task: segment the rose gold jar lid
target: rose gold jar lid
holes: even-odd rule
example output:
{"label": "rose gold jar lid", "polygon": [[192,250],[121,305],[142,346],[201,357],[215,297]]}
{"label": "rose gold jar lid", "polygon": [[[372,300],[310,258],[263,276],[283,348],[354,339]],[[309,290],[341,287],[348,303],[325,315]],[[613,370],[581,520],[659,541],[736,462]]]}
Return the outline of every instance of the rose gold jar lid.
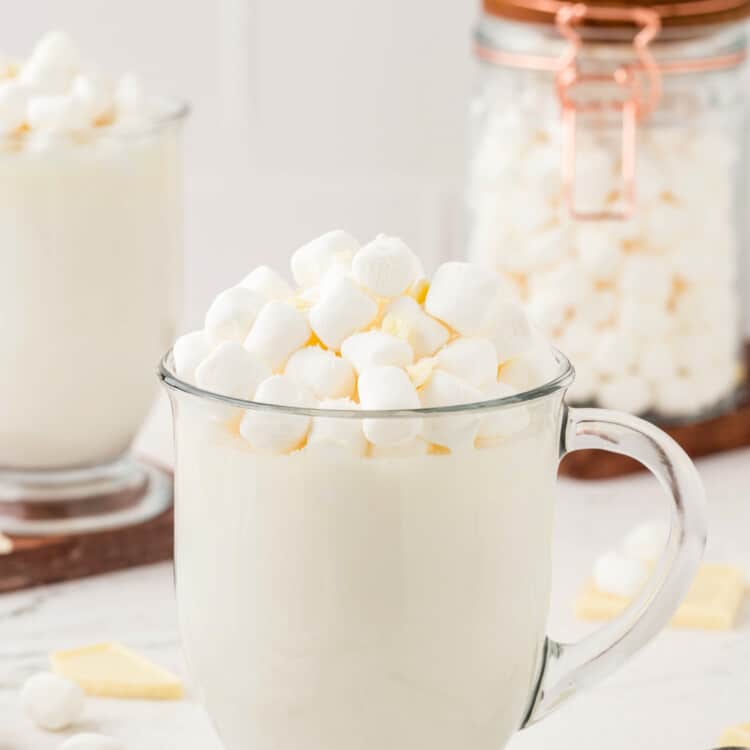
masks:
{"label": "rose gold jar lid", "polygon": [[[583,5],[593,9],[632,10],[638,8],[648,8],[657,12],[661,20],[661,25],[666,28],[730,23],[750,17],[750,0],[644,0],[638,3],[627,0],[587,0]],[[554,24],[556,16],[561,7],[578,5],[560,0],[483,0],[484,11],[491,15],[517,21],[541,24]],[[595,18],[588,17],[583,25],[590,25],[616,27],[625,25],[622,20]]]}

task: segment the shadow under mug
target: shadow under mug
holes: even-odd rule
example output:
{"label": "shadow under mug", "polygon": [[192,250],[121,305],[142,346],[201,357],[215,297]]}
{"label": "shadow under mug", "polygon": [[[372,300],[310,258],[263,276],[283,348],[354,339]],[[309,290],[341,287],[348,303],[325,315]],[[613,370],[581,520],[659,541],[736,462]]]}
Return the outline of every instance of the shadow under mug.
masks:
{"label": "shadow under mug", "polygon": [[[568,698],[616,670],[667,624],[691,583],[705,544],[704,493],[697,471],[680,446],[653,425],[632,416],[599,409],[570,409],[563,397],[575,374],[568,360],[558,354],[559,376],[545,385],[508,398],[452,407],[382,412],[319,410],[246,402],[206,392],[176,378],[170,353],[163,359],[159,374],[172,400],[176,449],[176,583],[182,637],[192,675],[202,700],[228,750],[372,750],[409,748],[496,750],[517,730],[541,719]],[[671,510],[671,531],[662,557],[640,594],[620,616],[577,643],[560,643],[546,636],[550,593],[553,510],[558,462],[570,451],[596,448],[632,456],[657,477]],[[336,445],[313,444],[288,455],[265,455],[252,451],[236,431],[244,411],[260,416],[270,429],[289,420],[312,423],[314,432],[343,421],[366,429],[369,420],[401,420],[427,434],[488,426],[499,436],[462,452],[419,450],[412,444],[362,457]]]}

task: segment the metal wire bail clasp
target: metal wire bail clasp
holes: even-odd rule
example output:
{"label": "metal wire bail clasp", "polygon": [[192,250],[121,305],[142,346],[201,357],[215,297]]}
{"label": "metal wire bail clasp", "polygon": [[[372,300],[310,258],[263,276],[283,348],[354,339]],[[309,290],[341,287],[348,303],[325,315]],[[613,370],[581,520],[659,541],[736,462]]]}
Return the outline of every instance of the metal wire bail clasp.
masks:
{"label": "metal wire bail clasp", "polygon": [[[636,186],[635,181],[637,124],[655,109],[661,96],[661,73],[648,48],[649,43],[658,35],[661,27],[660,17],[654,9],[640,8],[594,6],[578,3],[562,5],[556,13],[557,28],[570,44],[559,60],[556,76],[556,88],[562,111],[563,139],[563,199],[571,216],[578,220],[625,220],[633,214],[636,204]],[[622,117],[620,166],[622,210],[581,211],[575,205],[576,158],[576,134],[578,113],[604,111],[619,111]],[[580,70],[578,56],[583,40],[575,27],[587,18],[604,21],[629,22],[639,27],[633,41],[637,63],[633,65],[621,65],[610,73],[585,73]],[[608,83],[614,86],[613,97],[581,101],[576,98],[574,89],[590,84],[600,88]]]}

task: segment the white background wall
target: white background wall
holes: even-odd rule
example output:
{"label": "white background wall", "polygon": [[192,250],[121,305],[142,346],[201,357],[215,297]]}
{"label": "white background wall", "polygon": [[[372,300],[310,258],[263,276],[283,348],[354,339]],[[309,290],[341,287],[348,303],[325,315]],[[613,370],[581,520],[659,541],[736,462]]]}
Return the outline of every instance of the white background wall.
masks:
{"label": "white background wall", "polygon": [[432,0],[328,0],[281,2],[277,0],[130,0],[126,4],[93,0],[33,0],[16,6],[3,35],[8,54],[24,55],[41,32],[58,26],[75,37],[85,54],[111,73],[132,70],[140,74],[151,90],[186,96],[194,107],[186,135],[186,323],[194,324],[214,293],[263,260],[280,266],[295,247],[324,230],[341,226],[364,238],[381,231],[400,234],[427,258],[436,259],[450,252],[460,234],[465,112],[471,81],[470,31],[479,4],[473,0],[436,3]]}

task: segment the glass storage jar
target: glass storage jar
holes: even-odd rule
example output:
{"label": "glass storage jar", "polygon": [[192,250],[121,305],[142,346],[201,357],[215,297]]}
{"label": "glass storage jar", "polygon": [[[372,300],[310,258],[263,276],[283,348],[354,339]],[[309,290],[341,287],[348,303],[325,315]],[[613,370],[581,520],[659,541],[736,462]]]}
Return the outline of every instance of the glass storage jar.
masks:
{"label": "glass storage jar", "polygon": [[568,397],[574,403],[594,403],[666,420],[688,421],[726,410],[734,404],[745,382],[742,312],[742,262],[747,256],[747,165],[746,30],[743,20],[750,12],[749,0],[691,0],[650,6],[561,3],[556,0],[486,0],[475,40],[481,69],[471,108],[471,149],[467,193],[469,220],[468,250],[471,260],[494,266],[512,281],[540,329],[573,360],[579,376]]}

